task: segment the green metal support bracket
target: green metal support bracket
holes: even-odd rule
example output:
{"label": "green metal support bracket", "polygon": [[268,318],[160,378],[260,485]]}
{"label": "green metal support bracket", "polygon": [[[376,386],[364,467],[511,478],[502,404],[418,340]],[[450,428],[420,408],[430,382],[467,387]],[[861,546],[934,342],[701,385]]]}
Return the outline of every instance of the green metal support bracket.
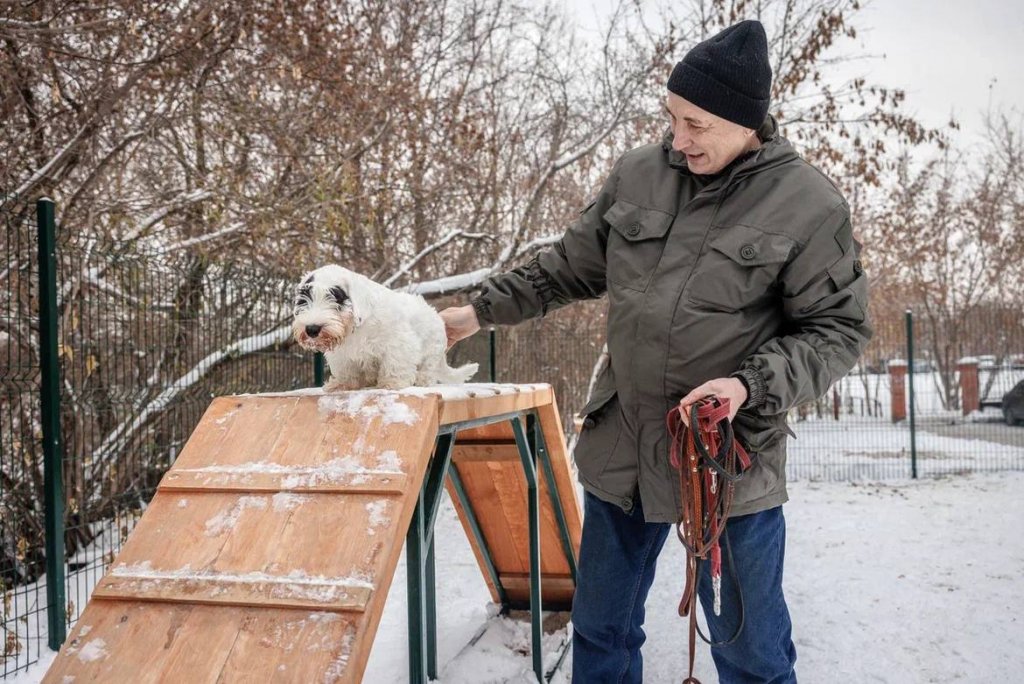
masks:
{"label": "green metal support bracket", "polygon": [[560,496],[544,438],[543,432],[539,427],[539,417],[533,412],[527,415],[527,432],[530,439],[530,446],[542,466],[551,502],[559,529],[562,546],[567,560],[574,585],[577,581],[577,561],[572,544],[567,523],[561,503]]}

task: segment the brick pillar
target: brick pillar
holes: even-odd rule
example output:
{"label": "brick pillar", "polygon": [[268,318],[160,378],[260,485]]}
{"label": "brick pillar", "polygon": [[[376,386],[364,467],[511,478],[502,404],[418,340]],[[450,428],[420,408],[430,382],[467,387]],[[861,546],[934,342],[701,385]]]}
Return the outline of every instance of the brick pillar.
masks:
{"label": "brick pillar", "polygon": [[890,361],[888,365],[890,377],[891,405],[891,418],[894,423],[905,420],[907,416],[906,377],[908,368],[906,361],[899,359],[895,359]]}
{"label": "brick pillar", "polygon": [[978,367],[978,359],[971,357],[963,357],[958,363],[961,397],[962,411],[965,416],[976,410],[980,409],[980,389]]}

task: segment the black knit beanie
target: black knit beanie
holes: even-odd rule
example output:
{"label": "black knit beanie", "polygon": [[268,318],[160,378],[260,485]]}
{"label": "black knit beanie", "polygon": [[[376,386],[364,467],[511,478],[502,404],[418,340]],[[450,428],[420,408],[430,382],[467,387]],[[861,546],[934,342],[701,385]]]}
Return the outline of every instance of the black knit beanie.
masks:
{"label": "black knit beanie", "polygon": [[716,35],[694,46],[674,68],[667,84],[668,89],[698,107],[727,120],[748,128],[757,129],[764,121],[768,112],[772,75],[767,46],[767,38],[762,24],[755,20],[745,20],[723,30]]}

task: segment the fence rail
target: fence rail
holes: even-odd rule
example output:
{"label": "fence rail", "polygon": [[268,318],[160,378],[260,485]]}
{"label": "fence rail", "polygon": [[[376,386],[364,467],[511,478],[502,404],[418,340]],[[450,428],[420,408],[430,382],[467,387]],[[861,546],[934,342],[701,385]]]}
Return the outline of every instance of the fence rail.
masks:
{"label": "fence rail", "polygon": [[[34,211],[1,212],[8,263],[0,278],[4,306],[0,326],[0,545],[0,645],[4,677],[37,661],[43,647],[58,647],[151,496],[213,396],[234,393],[288,390],[322,383],[325,368],[290,344],[288,330],[294,274],[272,273],[253,265],[210,260],[200,255],[102,239],[55,225],[53,203],[43,200]],[[1003,399],[1024,381],[1024,329],[1019,308],[995,304],[954,321],[915,317],[916,335],[911,336],[904,311],[880,311],[874,318],[876,335],[858,367],[819,401],[791,410],[788,420],[797,437],[788,444],[788,476],[829,480],[884,479],[1024,468],[1024,429],[1003,413]],[[559,402],[564,429],[574,432],[574,414],[584,405],[593,368],[604,344],[603,318],[556,314],[546,319],[478,335],[455,346],[452,363],[474,360],[482,365],[477,381],[551,382]]]}

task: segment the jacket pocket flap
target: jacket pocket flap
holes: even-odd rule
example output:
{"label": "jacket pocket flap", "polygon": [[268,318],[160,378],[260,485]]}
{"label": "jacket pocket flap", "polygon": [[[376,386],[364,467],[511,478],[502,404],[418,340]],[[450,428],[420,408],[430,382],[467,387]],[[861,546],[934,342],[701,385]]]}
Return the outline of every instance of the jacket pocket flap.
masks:
{"label": "jacket pocket flap", "polygon": [[617,393],[616,388],[607,388],[603,389],[596,386],[591,397],[577,415],[580,417],[584,417],[599,410],[611,400]]}
{"label": "jacket pocket flap", "polygon": [[667,232],[674,219],[674,215],[655,209],[650,209],[625,200],[618,199],[603,216],[604,220],[609,224],[624,238],[629,241],[638,241],[663,237]]}
{"label": "jacket pocket flap", "polygon": [[709,246],[713,249],[727,256],[733,261],[744,266],[753,266],[784,262],[788,259],[796,243],[794,240],[785,236],[764,232],[754,227],[738,224],[725,228],[719,228],[719,234],[712,239]]}

